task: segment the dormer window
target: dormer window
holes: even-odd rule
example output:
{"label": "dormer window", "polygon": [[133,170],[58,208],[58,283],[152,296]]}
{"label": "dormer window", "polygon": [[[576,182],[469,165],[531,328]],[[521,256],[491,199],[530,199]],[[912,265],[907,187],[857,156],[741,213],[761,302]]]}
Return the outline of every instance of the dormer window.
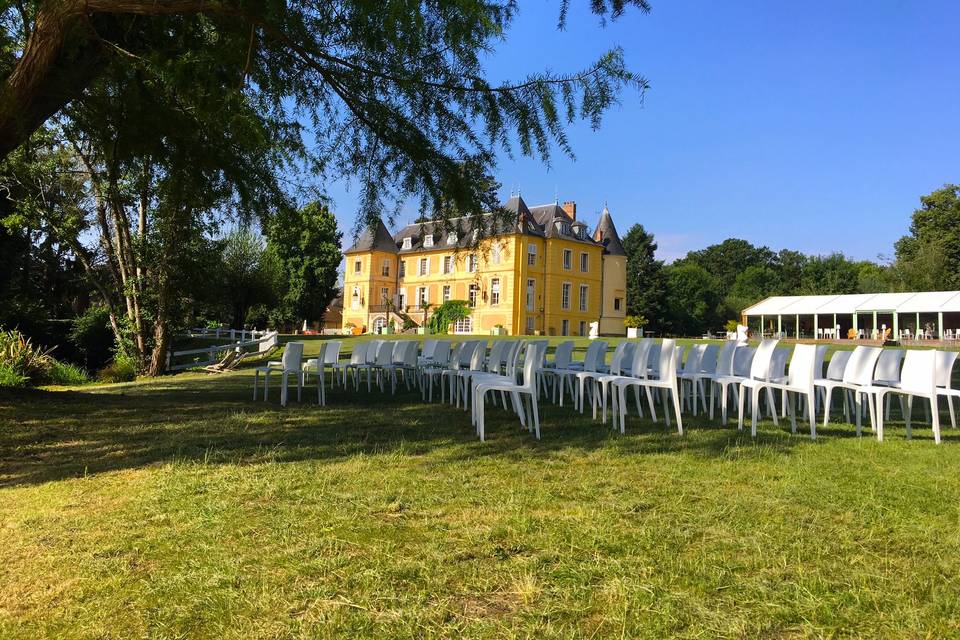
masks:
{"label": "dormer window", "polygon": [[458,236],[456,232],[452,232],[448,234],[447,239],[447,244],[450,245],[456,244],[458,240]]}
{"label": "dormer window", "polygon": [[426,249],[427,248],[433,247],[434,243],[434,239],[433,234],[428,234],[424,236],[423,245]]}
{"label": "dormer window", "polygon": [[412,247],[412,238],[410,237],[405,237],[402,241],[402,249],[405,250],[410,250]]}

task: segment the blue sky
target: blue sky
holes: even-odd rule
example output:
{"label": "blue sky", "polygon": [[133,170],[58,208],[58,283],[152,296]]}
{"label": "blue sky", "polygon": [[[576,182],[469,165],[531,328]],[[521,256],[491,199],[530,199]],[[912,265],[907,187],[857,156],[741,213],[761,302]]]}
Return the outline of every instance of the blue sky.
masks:
{"label": "blue sky", "polygon": [[[893,254],[893,242],[905,232],[920,195],[960,178],[960,37],[960,2],[857,1],[811,2],[652,0],[653,11],[646,16],[634,10],[604,28],[586,11],[587,0],[573,0],[568,28],[557,32],[558,1],[524,0],[511,30],[487,63],[493,79],[518,79],[537,70],[571,71],[583,68],[612,46],[623,46],[629,67],[647,78],[652,87],[643,101],[631,92],[608,114],[599,132],[579,123],[570,132],[576,160],[555,152],[548,168],[538,159],[501,157],[497,173],[505,198],[518,186],[528,204],[575,199],[581,216],[592,226],[606,201],[622,234],[637,221],[658,237],[661,258],[670,260],[728,237],[816,254],[838,251],[859,259]],[[356,196],[337,183],[329,187],[343,228],[351,229],[356,211]]]}

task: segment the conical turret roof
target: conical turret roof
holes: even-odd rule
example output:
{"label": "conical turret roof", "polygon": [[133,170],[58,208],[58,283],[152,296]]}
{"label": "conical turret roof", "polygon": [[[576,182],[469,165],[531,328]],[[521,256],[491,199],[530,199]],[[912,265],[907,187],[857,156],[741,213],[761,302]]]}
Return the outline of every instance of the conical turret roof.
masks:
{"label": "conical turret roof", "polygon": [[604,245],[605,253],[612,255],[626,255],[619,236],[608,209],[605,205],[593,235],[594,240]]}
{"label": "conical turret roof", "polygon": [[357,239],[354,245],[344,252],[345,254],[372,251],[381,251],[395,253],[398,251],[396,243],[386,227],[382,221],[378,219],[376,224],[364,230]]}

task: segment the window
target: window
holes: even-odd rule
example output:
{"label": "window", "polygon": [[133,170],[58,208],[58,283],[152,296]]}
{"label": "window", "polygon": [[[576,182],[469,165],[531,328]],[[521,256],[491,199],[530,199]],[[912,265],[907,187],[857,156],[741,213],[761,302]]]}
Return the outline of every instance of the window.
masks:
{"label": "window", "polygon": [[434,243],[434,239],[433,234],[428,234],[424,236],[423,245],[426,249],[427,248],[433,247]]}
{"label": "window", "polygon": [[562,254],[563,260],[563,268],[569,271],[572,267],[572,251],[568,249],[564,249]]}
{"label": "window", "polygon": [[586,335],[586,325],[585,321],[580,321],[578,327],[579,335],[582,336]]}
{"label": "window", "polygon": [[442,269],[442,273],[448,274],[453,272],[453,260],[452,256],[444,256],[443,259]]}
{"label": "window", "polygon": [[356,259],[354,263],[354,273],[361,273],[362,271],[362,262],[360,259]]}
{"label": "window", "polygon": [[622,298],[614,298],[614,310],[617,311],[621,310],[622,300]]}
{"label": "window", "polygon": [[467,334],[472,333],[472,319],[469,315],[463,318],[456,321],[453,326],[454,334]]}
{"label": "window", "polygon": [[490,305],[498,305],[500,301],[500,278],[493,278],[491,281]]}
{"label": "window", "polygon": [[444,285],[442,288],[442,301],[445,302],[449,301],[451,298],[451,285]]}
{"label": "window", "polygon": [[412,239],[411,237],[407,237],[402,239],[402,249],[405,250],[410,250],[412,247]]}
{"label": "window", "polygon": [[354,286],[352,290],[351,303],[351,309],[355,310],[359,309],[360,305],[360,286]]}
{"label": "window", "polygon": [[526,319],[526,334],[533,334],[535,330],[535,320],[534,316],[528,316]]}
{"label": "window", "polygon": [[472,273],[476,271],[477,265],[477,258],[476,254],[470,254],[467,258],[467,271]]}
{"label": "window", "polygon": [[406,307],[406,290],[402,288],[398,290],[397,299],[397,304],[400,310],[404,310]]}
{"label": "window", "polygon": [[382,276],[389,278],[390,272],[391,261],[388,259],[384,259],[382,265]]}
{"label": "window", "polygon": [[580,272],[587,272],[589,264],[589,254],[584,252],[580,254]]}
{"label": "window", "polygon": [[475,284],[470,284],[468,293],[469,307],[476,307],[476,301],[478,293],[478,286]]}
{"label": "window", "polygon": [[418,274],[422,276],[429,274],[429,258],[419,258]]}
{"label": "window", "polygon": [[536,265],[536,258],[537,248],[535,244],[528,244],[527,259],[528,265]]}
{"label": "window", "polygon": [[561,335],[564,336],[568,336],[569,334],[569,320],[565,319],[561,321]]}
{"label": "window", "polygon": [[428,287],[417,287],[417,307],[422,308],[426,306],[428,302]]}
{"label": "window", "polygon": [[447,239],[447,244],[450,245],[456,244],[458,240],[458,236],[456,232],[452,232],[448,234]]}
{"label": "window", "polygon": [[400,261],[399,266],[399,277],[402,278],[405,276],[405,261]]}
{"label": "window", "polygon": [[570,303],[571,283],[563,283],[562,286],[562,292],[561,301],[563,309],[570,309]]}
{"label": "window", "polygon": [[579,294],[579,307],[580,311],[587,311],[588,303],[588,285],[580,285]]}
{"label": "window", "polygon": [[501,246],[499,242],[494,242],[492,246],[491,253],[492,264],[499,264],[501,261]]}
{"label": "window", "polygon": [[389,289],[390,288],[384,287],[380,289],[381,295],[381,304],[386,304],[390,300]]}
{"label": "window", "polygon": [[526,289],[526,309],[533,312],[535,303],[535,280],[531,279],[528,279]]}

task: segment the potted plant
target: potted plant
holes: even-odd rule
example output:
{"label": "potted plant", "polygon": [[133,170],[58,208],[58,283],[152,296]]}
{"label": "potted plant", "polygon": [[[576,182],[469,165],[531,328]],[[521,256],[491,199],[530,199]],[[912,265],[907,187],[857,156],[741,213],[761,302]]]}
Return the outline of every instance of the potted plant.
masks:
{"label": "potted plant", "polygon": [[507,331],[502,324],[496,324],[491,331],[491,335],[498,336],[502,336],[507,335]]}
{"label": "potted plant", "polygon": [[643,315],[634,315],[628,316],[624,319],[624,324],[627,329],[627,337],[632,338],[643,337],[643,328],[648,324],[648,320]]}

